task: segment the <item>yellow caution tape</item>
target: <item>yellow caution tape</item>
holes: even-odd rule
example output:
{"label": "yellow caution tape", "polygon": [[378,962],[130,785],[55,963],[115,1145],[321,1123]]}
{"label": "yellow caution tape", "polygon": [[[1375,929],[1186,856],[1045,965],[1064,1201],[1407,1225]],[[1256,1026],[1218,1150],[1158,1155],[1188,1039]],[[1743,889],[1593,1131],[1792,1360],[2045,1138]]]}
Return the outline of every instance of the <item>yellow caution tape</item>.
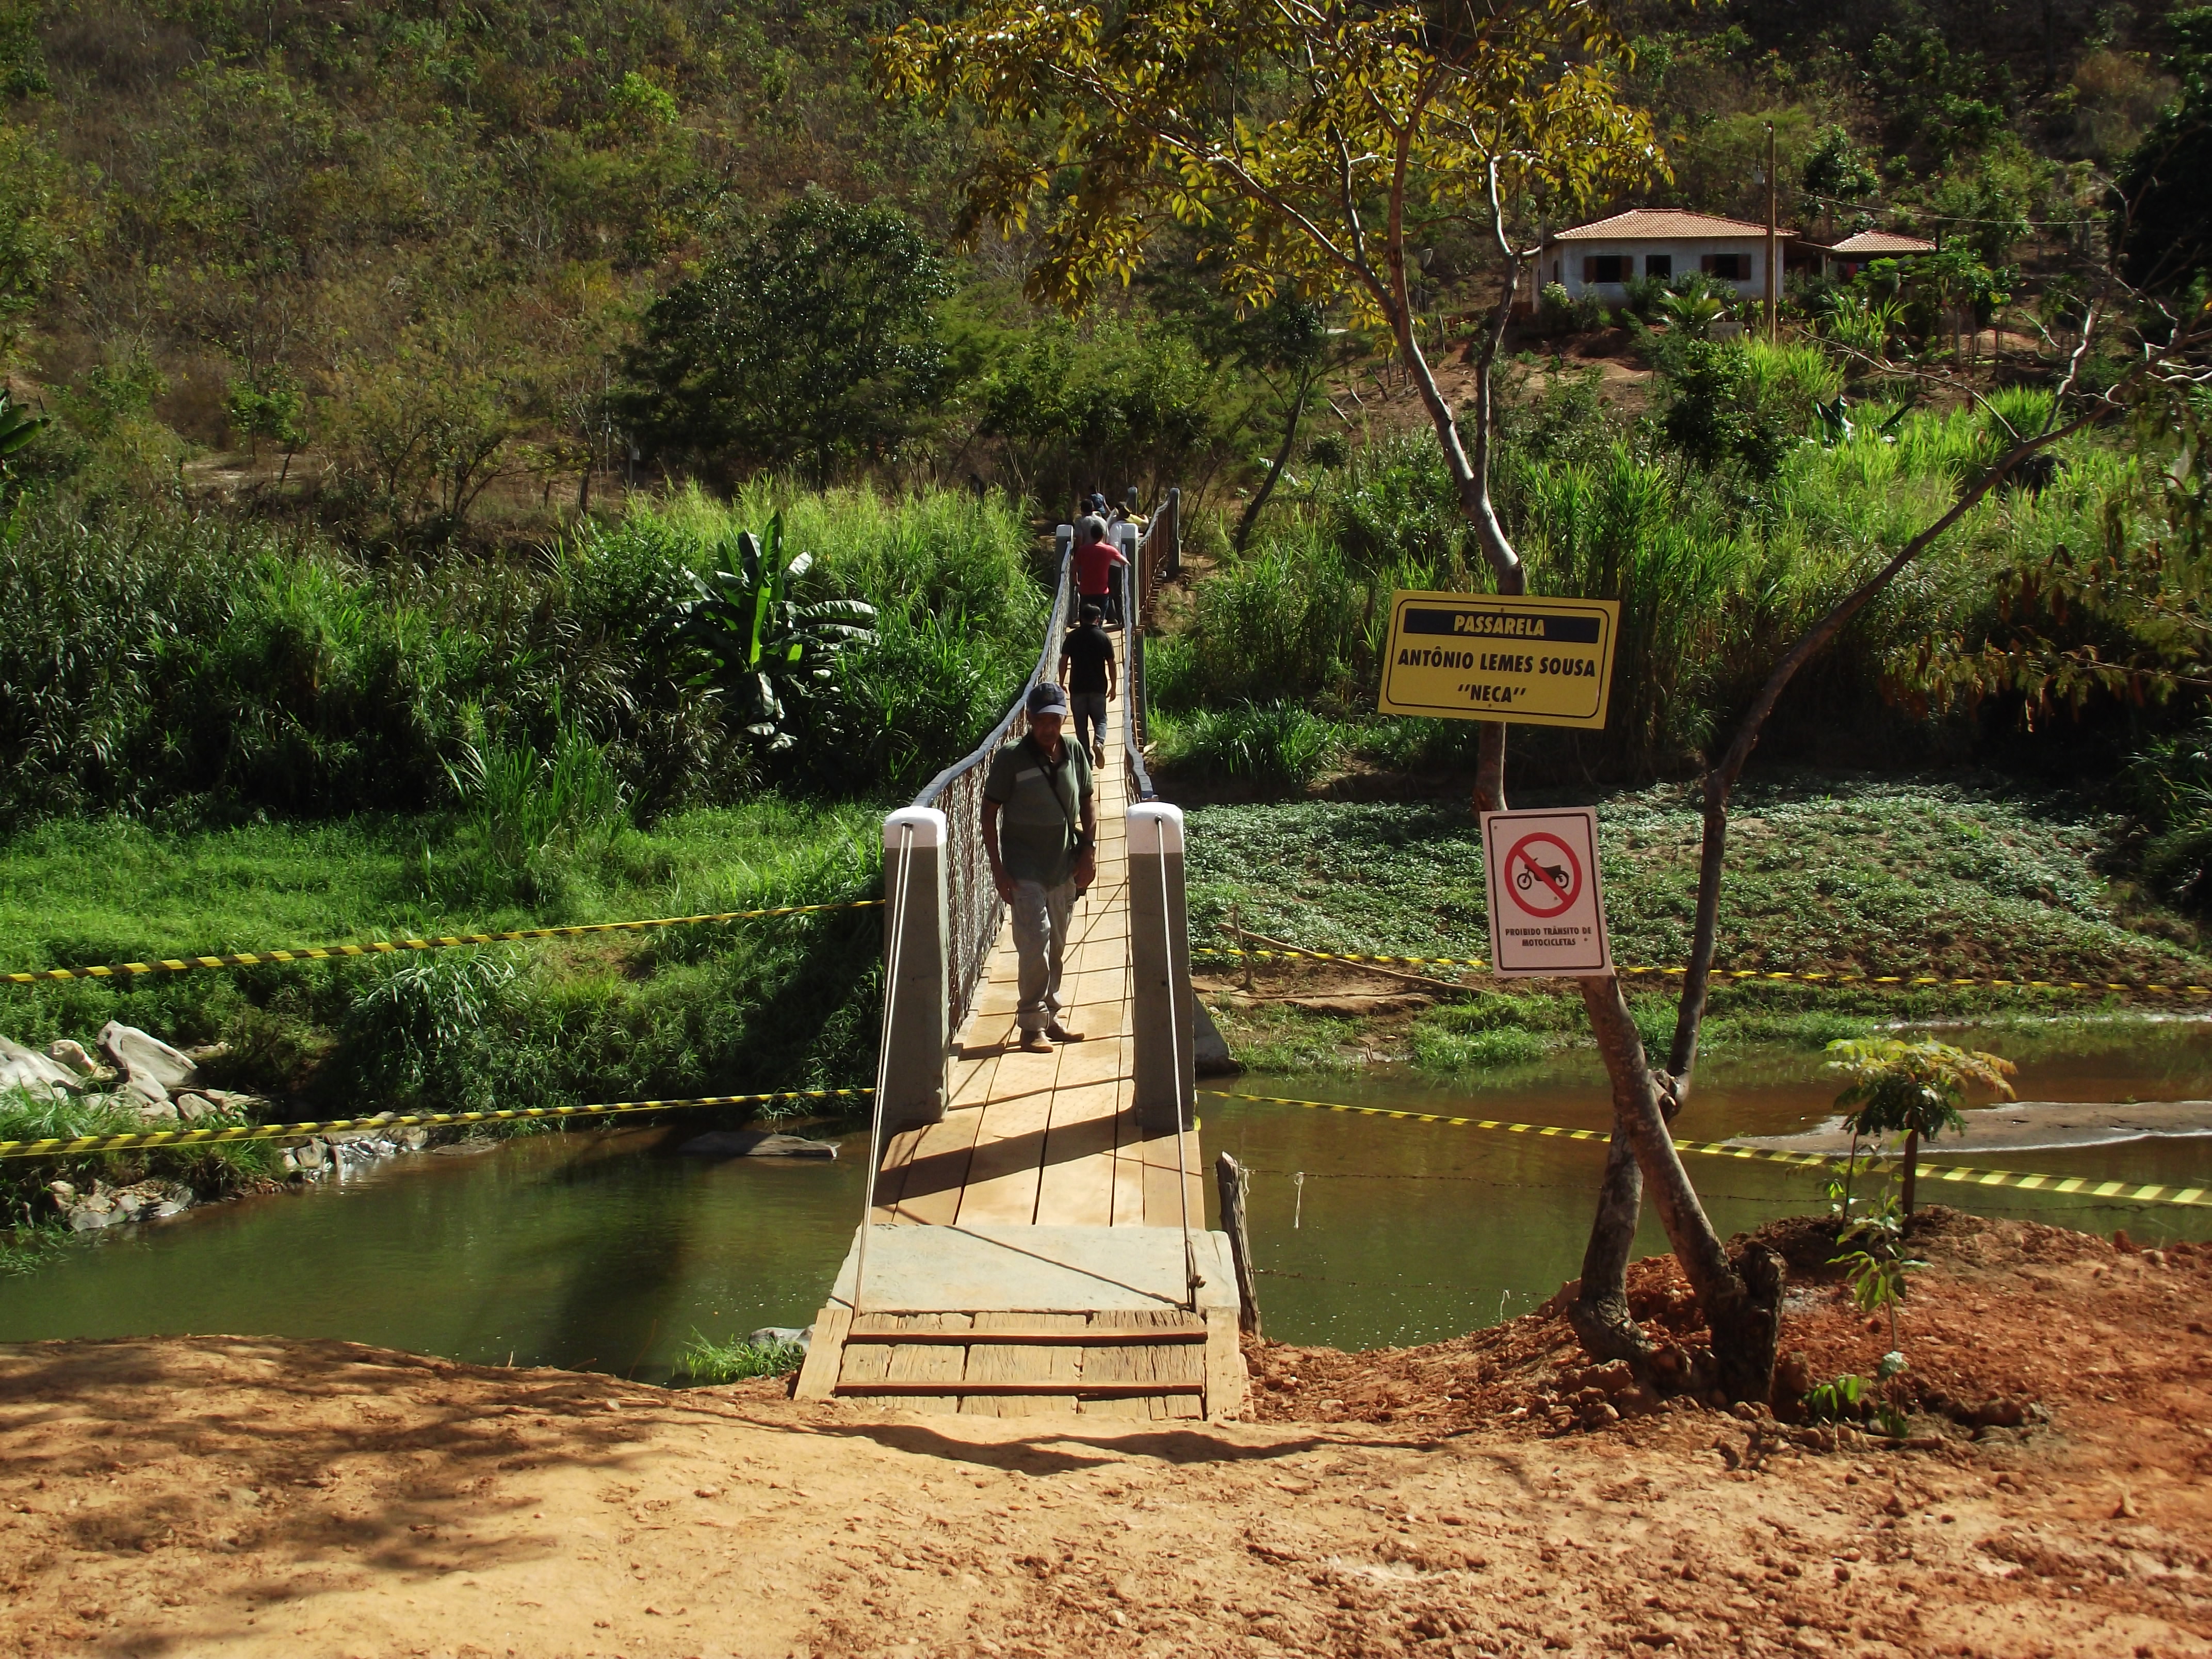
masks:
{"label": "yellow caution tape", "polygon": [[[2008,1187],[2075,1195],[2212,1208],[2212,1188],[2148,1185],[2081,1177],[1921,1164],[1919,1179],[1984,1187]],[[1582,1141],[1609,1142],[1610,1131],[1570,1128],[1201,1089],[1196,1092],[1223,1098],[1291,1105],[1330,1111]],[[1675,1140],[1678,1152],[1802,1167],[1816,1167],[1847,1163],[1838,1156],[1749,1146],[1731,1143],[1705,1143]],[[1861,1154],[1861,1165],[1901,1163],[1893,1156]]]}
{"label": "yellow caution tape", "polygon": [[[1819,986],[1860,985],[1903,987],[1989,988],[2097,993],[2141,993],[2212,997],[2212,988],[2202,985],[1960,977],[1715,969],[1711,977],[1717,981],[1759,981],[1796,982]],[[1486,969],[1491,965],[1484,959],[1385,956],[1286,950],[1243,950],[1210,946],[1193,948],[1192,956],[1335,961],[1352,963],[1398,963]],[[1688,969],[1683,966],[1616,965],[1615,972],[1624,975],[1685,975]]]}
{"label": "yellow caution tape", "polygon": [[0,982],[22,984],[131,975],[160,972],[314,961],[628,931],[632,932],[881,906],[882,899],[848,902],[428,938],[414,938],[358,944],[172,958],[72,969],[67,968],[0,974]]}
{"label": "yellow caution tape", "polygon": [[604,1104],[460,1113],[385,1114],[367,1117],[270,1125],[240,1125],[70,1138],[0,1141],[0,1158],[104,1152],[142,1147],[190,1146],[304,1138],[336,1132],[607,1115],[770,1103],[777,1101],[847,1098],[873,1095],[873,1087],[795,1091],[678,1099],[623,1102]]}

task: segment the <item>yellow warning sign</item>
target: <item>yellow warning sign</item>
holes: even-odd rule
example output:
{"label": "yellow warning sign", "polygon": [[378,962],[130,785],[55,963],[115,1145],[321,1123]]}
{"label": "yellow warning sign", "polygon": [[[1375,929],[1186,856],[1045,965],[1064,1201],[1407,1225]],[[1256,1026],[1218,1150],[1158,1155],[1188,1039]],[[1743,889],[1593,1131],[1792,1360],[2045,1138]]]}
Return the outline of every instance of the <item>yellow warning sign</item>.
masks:
{"label": "yellow warning sign", "polygon": [[1603,728],[1620,615],[1618,601],[1399,591],[1394,597],[1378,706],[1386,714]]}

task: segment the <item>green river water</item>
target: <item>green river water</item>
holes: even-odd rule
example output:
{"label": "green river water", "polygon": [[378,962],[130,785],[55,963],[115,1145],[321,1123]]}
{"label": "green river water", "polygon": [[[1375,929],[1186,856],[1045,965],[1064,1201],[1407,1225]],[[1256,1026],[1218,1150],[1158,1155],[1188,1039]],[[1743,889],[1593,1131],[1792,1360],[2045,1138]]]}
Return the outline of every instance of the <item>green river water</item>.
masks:
{"label": "green river water", "polygon": [[[300,1192],[204,1207],[173,1221],[88,1238],[49,1267],[0,1282],[0,1341],[193,1332],[334,1337],[486,1364],[550,1364],[665,1381],[695,1331],[721,1340],[764,1324],[804,1325],[813,1317],[859,1218],[866,1134],[844,1133],[836,1164],[698,1160],[672,1152],[690,1132],[681,1127],[538,1136],[469,1156],[412,1156]],[[1603,1146],[1200,1096],[1204,1152],[1232,1151],[1252,1169],[1251,1224],[1267,1334],[1294,1342],[1362,1347],[1430,1341],[1526,1310],[1577,1272]],[[2212,1023],[2181,1021],[1942,1035],[2017,1059],[2023,1099],[2106,1100],[2212,1098]],[[1398,1071],[1228,1079],[1227,1090],[1588,1127],[1608,1123],[1602,1075],[1592,1054],[1451,1085]],[[1678,1129],[1689,1139],[1784,1132],[1820,1124],[1838,1087],[1813,1052],[1749,1047],[1712,1055]],[[1990,1189],[1934,1188],[1927,1199],[2147,1240],[2212,1237],[2212,1212]],[[2079,1149],[1966,1158],[1946,1145],[1929,1160],[2180,1184],[2212,1179],[2212,1138],[2167,1138]],[[1813,1172],[1692,1158],[1690,1170],[1723,1234],[1822,1203]],[[1666,1248],[1648,1218],[1642,1248]]]}

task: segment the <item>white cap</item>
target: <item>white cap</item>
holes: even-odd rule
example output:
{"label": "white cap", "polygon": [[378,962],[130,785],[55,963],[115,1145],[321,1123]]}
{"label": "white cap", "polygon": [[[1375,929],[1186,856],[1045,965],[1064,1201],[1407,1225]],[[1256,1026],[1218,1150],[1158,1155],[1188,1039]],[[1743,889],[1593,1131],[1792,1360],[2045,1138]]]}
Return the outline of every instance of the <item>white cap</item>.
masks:
{"label": "white cap", "polygon": [[895,854],[908,845],[916,849],[941,848],[946,842],[948,825],[946,815],[938,808],[910,806],[896,810],[885,817],[884,831],[885,852]]}
{"label": "white cap", "polygon": [[1180,807],[1164,802],[1148,802],[1129,805],[1126,817],[1127,851],[1132,855],[1182,855],[1184,850],[1184,814]]}

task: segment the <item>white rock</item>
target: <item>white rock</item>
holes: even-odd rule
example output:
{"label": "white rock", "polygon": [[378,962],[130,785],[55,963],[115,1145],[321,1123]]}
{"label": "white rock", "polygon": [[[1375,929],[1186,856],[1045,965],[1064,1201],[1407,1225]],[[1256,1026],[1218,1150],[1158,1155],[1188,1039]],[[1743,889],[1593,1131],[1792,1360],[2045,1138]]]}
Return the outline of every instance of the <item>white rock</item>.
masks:
{"label": "white rock", "polygon": [[89,1080],[105,1080],[113,1075],[112,1071],[98,1063],[82,1045],[71,1040],[64,1039],[50,1044],[46,1051],[49,1057],[83,1079]]}
{"label": "white rock", "polygon": [[182,1052],[140,1029],[111,1022],[99,1033],[99,1046],[134,1085],[149,1081],[159,1086],[161,1099],[167,1100],[170,1092],[189,1084],[198,1070],[197,1063]]}
{"label": "white rock", "polygon": [[157,1102],[148,1100],[138,1108],[138,1116],[143,1123],[177,1122],[181,1119],[177,1105],[167,1100]]}
{"label": "white rock", "polygon": [[172,1097],[178,1112],[184,1121],[194,1121],[212,1112],[222,1110],[223,1103],[207,1091],[189,1091],[179,1092]]}
{"label": "white rock", "polygon": [[125,1079],[118,1096],[128,1103],[137,1103],[144,1107],[171,1107],[171,1098],[161,1083],[152,1078],[133,1077]]}
{"label": "white rock", "polygon": [[20,1088],[39,1099],[56,1099],[81,1090],[83,1079],[53,1058],[0,1036],[0,1089]]}

